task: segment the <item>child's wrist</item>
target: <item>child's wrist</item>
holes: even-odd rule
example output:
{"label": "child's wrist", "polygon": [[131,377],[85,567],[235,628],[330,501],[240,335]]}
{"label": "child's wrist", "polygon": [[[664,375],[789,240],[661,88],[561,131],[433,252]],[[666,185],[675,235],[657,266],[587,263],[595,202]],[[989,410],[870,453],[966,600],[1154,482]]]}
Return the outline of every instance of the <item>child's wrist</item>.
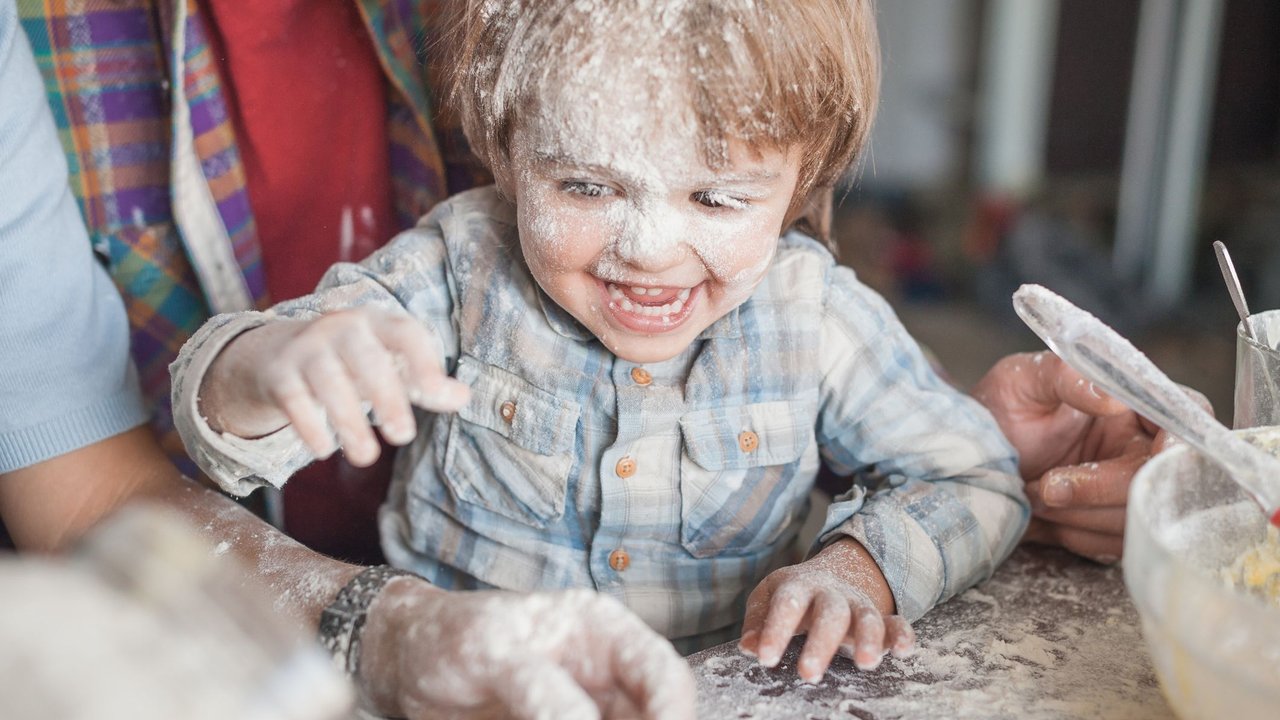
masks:
{"label": "child's wrist", "polygon": [[869,597],[880,612],[885,615],[895,614],[896,605],[891,589],[876,561],[860,542],[848,535],[828,544],[809,562],[818,562],[830,567],[844,579],[862,590]]}
{"label": "child's wrist", "polygon": [[262,368],[263,346],[272,343],[281,330],[276,323],[251,329],[232,339],[218,354],[210,364],[202,379],[197,398],[200,413],[214,432],[224,432],[247,439],[262,437],[278,430],[288,424],[287,416],[259,392],[260,384],[255,373]]}

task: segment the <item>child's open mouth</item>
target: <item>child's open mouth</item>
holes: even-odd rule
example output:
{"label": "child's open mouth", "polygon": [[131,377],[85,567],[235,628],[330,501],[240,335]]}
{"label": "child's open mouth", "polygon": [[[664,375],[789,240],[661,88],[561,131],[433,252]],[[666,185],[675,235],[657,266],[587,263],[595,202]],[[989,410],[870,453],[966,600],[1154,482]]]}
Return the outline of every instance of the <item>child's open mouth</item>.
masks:
{"label": "child's open mouth", "polygon": [[634,331],[648,333],[666,332],[679,326],[688,316],[697,298],[697,288],[631,286],[601,281],[608,296],[608,308],[621,325]]}

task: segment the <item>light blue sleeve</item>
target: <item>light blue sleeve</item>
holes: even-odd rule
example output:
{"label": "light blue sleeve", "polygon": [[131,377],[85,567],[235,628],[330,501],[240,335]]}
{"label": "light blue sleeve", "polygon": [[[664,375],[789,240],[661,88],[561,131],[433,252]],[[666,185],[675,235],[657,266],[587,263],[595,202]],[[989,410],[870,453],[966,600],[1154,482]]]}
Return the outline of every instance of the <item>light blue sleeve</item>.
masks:
{"label": "light blue sleeve", "polygon": [[1017,470],[1017,456],[986,409],[940,379],[884,300],[857,281],[847,267],[833,267],[829,273],[821,355],[823,374],[818,440],[828,461],[840,472],[859,478],[850,491],[834,500],[818,542],[825,543],[846,535],[859,541],[875,559],[894,595],[898,613],[913,622],[938,603],[987,578],[1015,547],[1031,515]]}
{"label": "light blue sleeve", "polygon": [[93,256],[82,219],[69,188],[66,164],[28,40],[19,27],[14,2],[0,2],[0,473],[15,470],[99,441],[144,423],[148,415],[140,395],[137,376],[128,354],[128,326],[121,298],[106,273]]}

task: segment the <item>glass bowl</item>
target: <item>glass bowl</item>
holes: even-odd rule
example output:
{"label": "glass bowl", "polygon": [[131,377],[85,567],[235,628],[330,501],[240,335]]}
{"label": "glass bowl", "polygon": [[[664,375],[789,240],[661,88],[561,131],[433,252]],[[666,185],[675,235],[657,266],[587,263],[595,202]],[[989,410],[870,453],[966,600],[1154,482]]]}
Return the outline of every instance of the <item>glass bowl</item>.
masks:
{"label": "glass bowl", "polygon": [[[1280,717],[1280,609],[1253,592],[1232,586],[1222,574],[1241,554],[1264,539],[1267,523],[1262,511],[1222,470],[1185,445],[1165,450],[1143,466],[1133,480],[1128,505],[1123,567],[1126,584],[1141,617],[1144,635],[1161,685],[1171,706],[1181,720],[1247,720]],[[1239,435],[1274,454],[1280,454],[1280,426],[1237,431]]]}

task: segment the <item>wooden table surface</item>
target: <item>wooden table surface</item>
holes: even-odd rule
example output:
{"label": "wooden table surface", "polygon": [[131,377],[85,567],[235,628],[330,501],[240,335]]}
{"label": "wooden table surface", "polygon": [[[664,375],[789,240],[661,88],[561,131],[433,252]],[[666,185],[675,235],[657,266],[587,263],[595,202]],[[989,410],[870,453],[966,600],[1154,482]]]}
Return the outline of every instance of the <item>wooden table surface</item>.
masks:
{"label": "wooden table surface", "polygon": [[1174,717],[1160,691],[1141,633],[1139,619],[1124,587],[1121,568],[1099,566],[1059,550],[1021,547],[987,582],[934,609],[914,625],[918,636],[916,654],[902,661],[888,656],[877,670],[860,673],[849,660],[838,656],[820,685],[803,684],[794,673],[801,639],[794,640],[777,669],[766,669],[738,653],[733,643],[715,647],[688,657],[698,678],[699,718],[771,719],[854,718],[861,720],[896,720],[902,718],[1099,718],[1105,720],[1170,720]]}

